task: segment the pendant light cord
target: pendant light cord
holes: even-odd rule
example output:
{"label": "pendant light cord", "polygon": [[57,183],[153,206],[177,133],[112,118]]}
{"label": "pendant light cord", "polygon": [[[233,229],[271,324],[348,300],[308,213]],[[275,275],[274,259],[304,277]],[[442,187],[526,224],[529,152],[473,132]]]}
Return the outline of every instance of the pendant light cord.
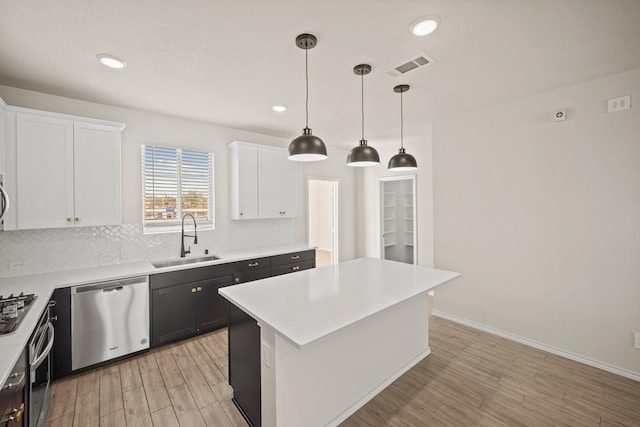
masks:
{"label": "pendant light cord", "polygon": [[361,110],[362,116],[361,114],[362,120],[362,138],[360,139],[364,140],[364,85],[363,80],[364,82],[364,77],[362,73],[361,76]]}
{"label": "pendant light cord", "polygon": [[305,69],[306,91],[306,102],[305,106],[306,112],[306,118],[305,122],[306,124],[305,128],[308,128],[308,107],[309,95],[308,74],[308,48],[309,47],[305,48]]}
{"label": "pendant light cord", "polygon": [[401,99],[401,148],[405,148],[403,146],[403,97],[403,92],[400,93]]}

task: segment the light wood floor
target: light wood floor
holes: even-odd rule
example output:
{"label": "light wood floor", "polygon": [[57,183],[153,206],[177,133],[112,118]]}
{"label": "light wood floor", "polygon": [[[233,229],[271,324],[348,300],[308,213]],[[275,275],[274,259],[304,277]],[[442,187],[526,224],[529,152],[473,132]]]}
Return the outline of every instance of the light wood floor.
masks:
{"label": "light wood floor", "polygon": [[[640,426],[640,383],[621,377],[436,317],[430,317],[430,340],[432,353],[343,423],[343,427],[364,426],[562,426],[568,425]],[[66,426],[246,426],[231,400],[231,390],[227,383],[226,329],[161,349],[54,383],[48,427]]]}
{"label": "light wood floor", "polygon": [[228,383],[227,333],[225,329],[200,337],[157,349],[136,357],[59,381],[53,383],[51,404],[47,423],[47,427],[76,426],[111,426],[115,427],[134,426],[176,427],[219,426],[243,426],[247,425],[231,401],[232,391]]}
{"label": "light wood floor", "polygon": [[597,426],[640,426],[640,383],[499,337],[432,316],[430,320],[430,345],[433,352],[343,423],[343,427],[364,426]]}

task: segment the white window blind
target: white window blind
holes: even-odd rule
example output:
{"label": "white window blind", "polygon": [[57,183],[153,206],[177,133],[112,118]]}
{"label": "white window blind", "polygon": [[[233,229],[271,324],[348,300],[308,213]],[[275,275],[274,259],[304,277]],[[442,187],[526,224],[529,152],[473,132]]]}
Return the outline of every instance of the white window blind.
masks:
{"label": "white window blind", "polygon": [[198,152],[175,148],[161,147],[149,145],[142,145],[143,201],[143,224],[146,232],[172,231],[179,228],[184,214],[192,214],[196,219],[199,227],[206,229],[213,229],[214,221],[214,189],[213,181],[214,171],[213,153]]}

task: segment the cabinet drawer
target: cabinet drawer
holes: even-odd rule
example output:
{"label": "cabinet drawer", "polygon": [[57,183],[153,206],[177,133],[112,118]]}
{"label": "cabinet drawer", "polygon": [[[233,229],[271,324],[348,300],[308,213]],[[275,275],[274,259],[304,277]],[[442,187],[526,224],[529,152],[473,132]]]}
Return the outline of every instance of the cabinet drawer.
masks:
{"label": "cabinet drawer", "polygon": [[150,286],[151,290],[160,289],[169,286],[180,285],[178,284],[189,283],[225,276],[229,276],[233,274],[233,264],[229,263],[189,269],[150,275]]}
{"label": "cabinet drawer", "polygon": [[259,258],[241,261],[234,263],[234,272],[239,273],[250,272],[258,270],[269,269],[271,265],[270,261],[270,257],[262,257],[264,258]]}
{"label": "cabinet drawer", "polygon": [[310,250],[299,252],[280,255],[271,257],[271,263],[272,267],[293,263],[299,263],[301,262],[315,259],[315,250]]}
{"label": "cabinet drawer", "polygon": [[234,276],[234,284],[239,284],[271,277],[271,269],[262,269],[260,270],[251,271],[247,272],[237,273]]}
{"label": "cabinet drawer", "polygon": [[272,267],[271,272],[273,277],[274,276],[310,269],[315,267],[315,262],[316,261],[312,260],[305,261]]}

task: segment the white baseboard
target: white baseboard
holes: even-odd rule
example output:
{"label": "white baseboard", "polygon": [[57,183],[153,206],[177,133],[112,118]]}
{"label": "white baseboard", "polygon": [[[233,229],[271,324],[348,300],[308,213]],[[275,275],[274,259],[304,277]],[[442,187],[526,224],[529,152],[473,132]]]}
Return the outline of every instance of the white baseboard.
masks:
{"label": "white baseboard", "polygon": [[625,377],[640,382],[640,373],[638,373],[614,366],[573,353],[507,332],[499,330],[468,320],[452,315],[435,310],[433,310],[432,315],[439,317],[461,324],[495,335],[544,351],[563,357]]}

